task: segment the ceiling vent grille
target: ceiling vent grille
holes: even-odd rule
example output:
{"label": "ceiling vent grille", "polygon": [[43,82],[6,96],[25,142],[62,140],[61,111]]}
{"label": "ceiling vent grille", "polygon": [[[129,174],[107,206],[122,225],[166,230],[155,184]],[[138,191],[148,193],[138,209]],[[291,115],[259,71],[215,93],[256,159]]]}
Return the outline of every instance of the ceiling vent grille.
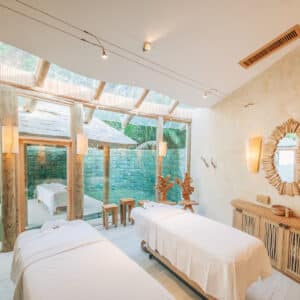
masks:
{"label": "ceiling vent grille", "polygon": [[296,40],[300,37],[300,25],[295,25],[287,31],[274,39],[248,56],[240,61],[239,64],[246,69],[252,66],[258,62],[263,59],[292,42]]}

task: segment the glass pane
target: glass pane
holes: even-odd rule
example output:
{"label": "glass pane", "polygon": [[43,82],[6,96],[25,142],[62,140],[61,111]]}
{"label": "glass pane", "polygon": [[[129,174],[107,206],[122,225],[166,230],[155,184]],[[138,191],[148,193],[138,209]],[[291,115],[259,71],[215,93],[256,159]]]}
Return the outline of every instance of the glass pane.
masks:
{"label": "glass pane", "polygon": [[100,216],[102,204],[103,194],[103,150],[98,149],[94,148],[89,148],[88,154],[84,158],[84,219],[87,220],[98,219]]}
{"label": "glass pane", "polygon": [[122,122],[126,116],[126,114],[118,113],[113,112],[104,110],[96,110],[93,116],[103,121],[109,125],[116,129],[121,130],[122,126]]}
{"label": "glass pane", "polygon": [[165,95],[163,95],[159,93],[154,91],[150,91],[148,95],[145,100],[147,102],[149,102],[159,104],[170,105],[173,101],[173,99]]}
{"label": "glass pane", "polygon": [[125,129],[125,135],[138,142],[137,148],[115,148],[110,150],[110,188],[109,201],[115,203],[119,203],[120,198],[126,198],[130,197],[136,200],[155,200],[155,177],[156,155],[156,123],[149,126],[149,120],[146,118],[139,118],[139,123],[138,125],[134,117],[132,121]]}
{"label": "glass pane", "polygon": [[19,112],[19,133],[25,135],[30,135],[47,137],[66,138],[70,137],[70,108],[66,106],[51,103],[38,100],[34,106],[33,112],[29,113],[26,111],[25,107],[30,104],[32,100],[28,98],[20,97],[18,98]]}
{"label": "glass pane", "polygon": [[25,148],[25,161],[26,171],[25,169],[26,178],[27,222],[26,229],[40,227],[46,221],[58,219],[66,219],[68,198],[67,181],[67,152],[65,147],[55,146],[47,146],[27,145]]}
{"label": "glass pane", "polygon": [[142,88],[131,86],[121,84],[111,83],[106,83],[105,87],[103,92],[106,93],[112,94],[117,96],[121,96],[132,99],[138,99],[142,94],[144,90],[143,88]]}
{"label": "glass pane", "polygon": [[[183,180],[185,173],[187,169],[186,138],[187,132],[186,128],[186,124],[174,122],[167,122],[164,126],[163,134],[163,138],[166,143],[167,141],[167,154],[164,158],[163,163],[163,176],[170,175],[172,180],[177,177],[182,180]],[[176,183],[169,191],[167,195],[167,200],[172,201],[179,201],[182,199],[180,187]]]}
{"label": "glass pane", "polygon": [[80,86],[86,87],[92,89],[96,89],[98,85],[99,81],[95,79],[90,78],[74,73],[57,65],[53,64],[51,64],[48,74],[49,78],[56,79],[56,80]]}
{"label": "glass pane", "polygon": [[0,42],[0,60],[1,64],[5,64],[13,67],[18,69],[30,72],[34,72],[39,58],[29,53],[9,45],[4,43]]}

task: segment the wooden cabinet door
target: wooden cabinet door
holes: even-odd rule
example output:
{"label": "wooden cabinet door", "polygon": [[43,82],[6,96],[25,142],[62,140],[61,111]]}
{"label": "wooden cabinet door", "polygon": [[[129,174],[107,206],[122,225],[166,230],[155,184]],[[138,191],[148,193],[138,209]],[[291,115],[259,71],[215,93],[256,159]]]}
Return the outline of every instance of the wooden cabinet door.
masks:
{"label": "wooden cabinet door", "polygon": [[235,209],[233,213],[233,227],[238,228],[236,229],[242,230],[242,210],[236,209]]}
{"label": "wooden cabinet door", "polygon": [[260,223],[260,238],[264,243],[271,261],[271,264],[275,267],[279,269],[281,269],[282,263],[282,254],[283,242],[284,228],[278,224],[264,218],[261,218]]}
{"label": "wooden cabinet door", "polygon": [[283,259],[283,266],[282,268],[285,273],[293,278],[298,281],[300,281],[300,230],[292,229],[291,228],[285,230],[283,249],[284,249],[283,254],[284,252]]}
{"label": "wooden cabinet door", "polygon": [[259,231],[260,227],[259,223],[260,217],[256,215],[250,213],[246,211],[243,211],[242,214],[242,219],[241,230],[253,236],[258,237],[259,237]]}

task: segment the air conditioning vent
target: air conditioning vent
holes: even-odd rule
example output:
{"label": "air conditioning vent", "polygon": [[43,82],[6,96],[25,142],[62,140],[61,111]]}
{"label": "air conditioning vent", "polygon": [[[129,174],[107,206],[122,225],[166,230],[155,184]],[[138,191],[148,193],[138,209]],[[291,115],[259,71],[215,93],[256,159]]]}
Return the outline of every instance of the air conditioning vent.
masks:
{"label": "air conditioning vent", "polygon": [[274,39],[245,58],[240,61],[239,63],[242,67],[247,68],[248,68],[263,59],[270,55],[277,50],[278,50],[282,48],[292,42],[296,40],[300,37],[300,25],[295,25],[286,32],[280,35]]}

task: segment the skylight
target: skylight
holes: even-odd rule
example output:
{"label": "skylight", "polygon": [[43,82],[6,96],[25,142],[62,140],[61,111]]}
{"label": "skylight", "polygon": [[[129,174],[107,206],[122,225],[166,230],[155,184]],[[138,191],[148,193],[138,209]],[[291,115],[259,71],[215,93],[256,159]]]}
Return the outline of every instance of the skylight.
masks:
{"label": "skylight", "polygon": [[0,42],[0,60],[1,64],[3,64],[14,67],[14,68],[29,72],[34,72],[39,58],[29,53],[9,45],[4,43]]}

